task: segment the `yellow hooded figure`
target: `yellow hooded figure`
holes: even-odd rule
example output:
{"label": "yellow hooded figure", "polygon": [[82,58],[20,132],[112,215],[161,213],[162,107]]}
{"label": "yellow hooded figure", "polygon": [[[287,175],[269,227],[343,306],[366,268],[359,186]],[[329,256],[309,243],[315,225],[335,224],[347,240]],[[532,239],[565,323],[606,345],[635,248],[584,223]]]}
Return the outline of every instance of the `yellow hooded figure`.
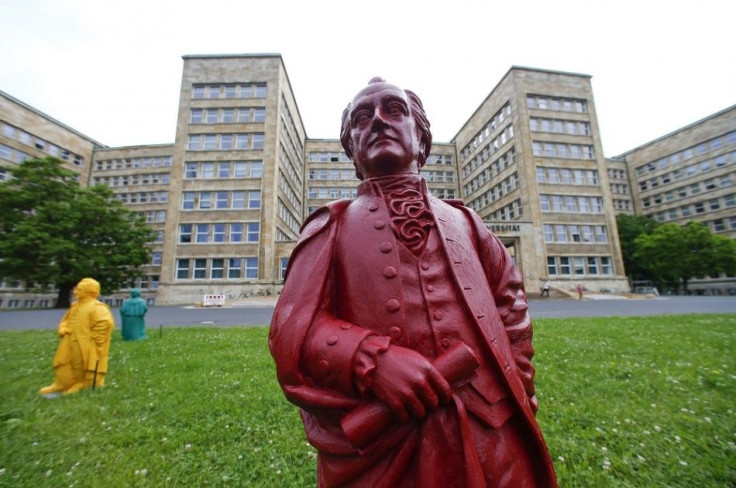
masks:
{"label": "yellow hooded figure", "polygon": [[92,278],[84,278],[75,286],[74,293],[77,300],[73,303],[60,322],[58,328],[58,334],[61,339],[54,358],[53,365],[55,372],[54,384],[40,389],[39,393],[43,395],[61,392],[66,394],[70,394],[91,386],[94,382],[96,386],[104,386],[105,375],[107,371],[110,340],[114,324],[114,320],[108,306],[96,299],[100,292],[100,284]]}

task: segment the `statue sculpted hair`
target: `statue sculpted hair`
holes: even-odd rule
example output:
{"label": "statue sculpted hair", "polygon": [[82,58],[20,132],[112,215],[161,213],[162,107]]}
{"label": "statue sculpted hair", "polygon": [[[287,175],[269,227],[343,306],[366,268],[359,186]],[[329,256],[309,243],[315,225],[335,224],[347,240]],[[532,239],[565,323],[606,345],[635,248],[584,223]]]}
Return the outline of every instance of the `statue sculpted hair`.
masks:
{"label": "statue sculpted hair", "polygon": [[[424,110],[423,105],[419,97],[412,91],[405,89],[404,91],[409,99],[410,111],[418,131],[419,140],[423,144],[424,150],[418,157],[418,165],[420,169],[424,166],[431,150],[432,138],[429,121]],[[340,139],[347,156],[353,160],[353,153],[350,141],[350,120],[349,116],[352,105],[351,101],[343,112],[340,135]],[[379,77],[374,77],[369,81],[368,85],[387,82]]]}

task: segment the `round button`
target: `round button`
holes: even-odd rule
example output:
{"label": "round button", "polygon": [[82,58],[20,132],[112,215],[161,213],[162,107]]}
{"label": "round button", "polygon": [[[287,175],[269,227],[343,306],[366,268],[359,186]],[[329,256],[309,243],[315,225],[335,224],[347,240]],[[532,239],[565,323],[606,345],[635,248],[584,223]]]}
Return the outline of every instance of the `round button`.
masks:
{"label": "round button", "polygon": [[439,311],[435,311],[433,315],[434,319],[438,321],[442,320],[444,316],[443,312]]}
{"label": "round button", "polygon": [[388,253],[393,249],[393,245],[389,242],[384,242],[380,244],[379,249],[382,253]]}
{"label": "round button", "polygon": [[374,212],[378,210],[378,208],[379,208],[377,203],[371,203],[368,208],[368,209],[370,212]]}
{"label": "round button", "polygon": [[392,326],[389,330],[389,336],[394,339],[398,339],[401,335],[401,329],[397,326]]}
{"label": "round button", "polygon": [[428,270],[430,267],[429,263],[425,262],[422,262],[420,266],[422,270]]}
{"label": "round button", "polygon": [[381,220],[376,220],[373,224],[374,228],[378,230],[382,229],[385,227],[386,223],[385,221]]}
{"label": "round button", "polygon": [[400,308],[400,304],[398,300],[396,299],[389,299],[386,303],[386,309],[390,312],[395,312],[399,310]]}
{"label": "round button", "polygon": [[435,290],[435,286],[431,284],[428,284],[426,288],[428,292],[433,292]]}
{"label": "round button", "polygon": [[331,369],[330,364],[326,359],[323,359],[319,361],[318,365],[318,369],[319,373],[323,375],[327,374],[330,370]]}
{"label": "round button", "polygon": [[336,344],[337,343],[339,338],[338,337],[337,335],[332,335],[327,338],[327,344],[331,346]]}
{"label": "round button", "polygon": [[397,269],[391,266],[388,266],[384,268],[383,273],[384,277],[389,279],[394,278],[397,274]]}
{"label": "round button", "polygon": [[353,326],[350,324],[344,323],[340,325],[340,327],[342,330],[346,330],[351,328]]}
{"label": "round button", "polygon": [[443,338],[441,341],[441,346],[445,349],[449,348],[451,344],[451,343],[450,339],[446,338]]}

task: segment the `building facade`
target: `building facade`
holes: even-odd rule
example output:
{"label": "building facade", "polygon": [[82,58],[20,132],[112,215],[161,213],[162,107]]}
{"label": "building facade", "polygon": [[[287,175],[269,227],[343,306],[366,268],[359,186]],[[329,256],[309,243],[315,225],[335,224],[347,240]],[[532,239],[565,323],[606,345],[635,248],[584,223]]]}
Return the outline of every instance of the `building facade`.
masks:
{"label": "building facade", "polygon": [[[227,303],[249,296],[278,294],[302,222],[315,209],[331,200],[355,197],[359,181],[338,139],[309,139],[281,56],[277,54],[184,56],[175,141],[169,144],[110,148],[106,147],[0,91],[0,178],[7,174],[1,169],[29,157],[55,155],[79,173],[82,184],[108,184],[122,202],[141,214],[156,232],[152,259],[136,283],[151,305],[197,305],[209,294],[225,295]],[[697,154],[698,183],[709,196],[702,204],[714,212],[707,219],[713,229],[734,230],[733,193],[728,191],[733,161],[734,107],[618,157],[604,159],[589,76],[513,66],[449,142],[435,143],[422,173],[437,198],[462,198],[504,242],[524,274],[527,290],[533,294],[548,280],[553,288],[572,291],[578,284],[593,292],[628,292],[615,221],[616,212],[650,214],[659,219],[672,215],[667,194],[652,190],[650,179],[660,176],[659,161],[678,152],[684,161],[687,148]],[[0,307],[52,306],[50,295],[41,301],[24,292],[21,283],[2,283]],[[106,291],[108,303],[119,304],[128,293]],[[723,191],[716,196],[708,186],[712,178]],[[706,161],[712,161],[713,172],[702,170]],[[707,155],[698,153],[700,143],[707,144]],[[692,201],[691,215],[699,212]],[[680,209],[679,218],[689,217]]]}

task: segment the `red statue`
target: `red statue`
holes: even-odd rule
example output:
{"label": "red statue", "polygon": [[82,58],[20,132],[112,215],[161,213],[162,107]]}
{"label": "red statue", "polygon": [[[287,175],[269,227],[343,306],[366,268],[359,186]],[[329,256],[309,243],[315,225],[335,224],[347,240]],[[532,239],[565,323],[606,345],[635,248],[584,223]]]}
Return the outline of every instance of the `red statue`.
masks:
{"label": "red statue", "polygon": [[309,442],[318,449],[318,484],[322,487],[557,487],[552,463],[534,415],[538,407],[533,382],[531,325],[521,276],[502,243],[488,231],[478,216],[458,200],[441,201],[432,196],[419,173],[430,151],[432,138],[422,104],[416,95],[375,78],[354,99],[343,113],[341,141],[361,180],[356,201],[338,200],[315,211],[305,223],[290,261],[287,280],[275,310],[269,340],[280,383],[288,400],[299,406]]}

